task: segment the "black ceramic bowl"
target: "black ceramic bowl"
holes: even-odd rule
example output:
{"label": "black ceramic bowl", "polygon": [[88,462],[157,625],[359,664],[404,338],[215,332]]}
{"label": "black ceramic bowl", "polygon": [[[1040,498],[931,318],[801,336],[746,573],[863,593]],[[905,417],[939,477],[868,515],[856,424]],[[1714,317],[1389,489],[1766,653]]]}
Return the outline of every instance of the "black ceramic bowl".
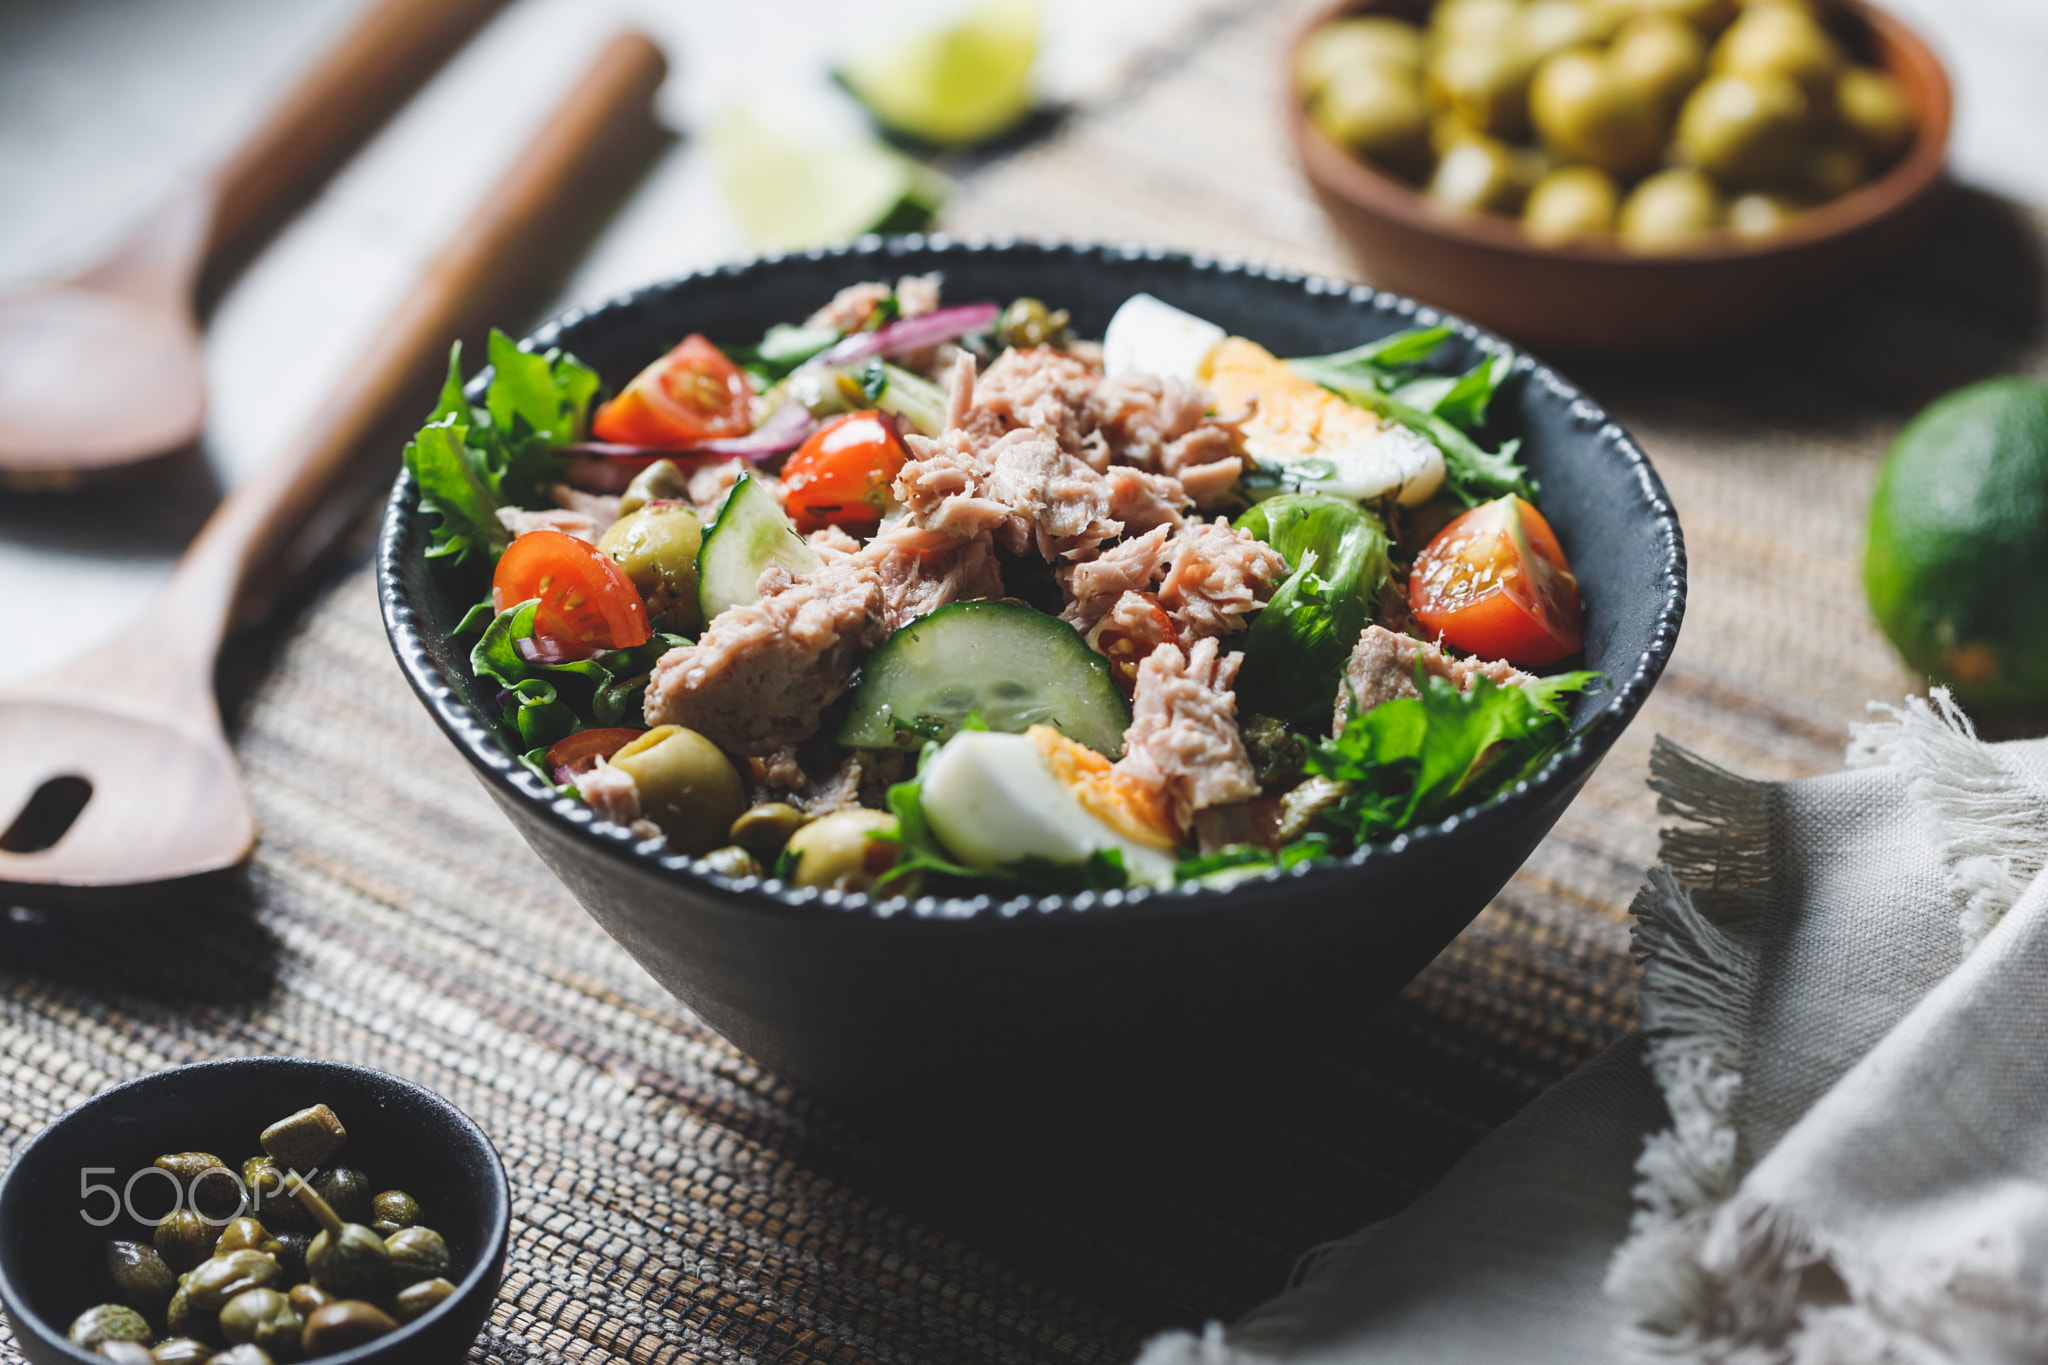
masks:
{"label": "black ceramic bowl", "polygon": [[[332,1106],[349,1133],[341,1160],[360,1167],[380,1188],[403,1188],[420,1200],[424,1223],[443,1234],[459,1274],[457,1293],[430,1313],[371,1344],[320,1358],[335,1365],[439,1365],[462,1359],[488,1314],[502,1274],[509,1232],[510,1192],[502,1164],[488,1137],[462,1111],[430,1091],[385,1073],[331,1061],[276,1056],[211,1061],[161,1071],[113,1088],[59,1117],[19,1151],[0,1182],[0,1297],[20,1351],[34,1365],[61,1365],[101,1359],[70,1344],[64,1334],[79,1311],[114,1298],[103,1263],[105,1242],[115,1238],[149,1242],[152,1229],[128,1216],[161,1217],[171,1202],[162,1177],[129,1179],[167,1151],[209,1151],[233,1165],[258,1152],[257,1135],[272,1121],[318,1102]],[[110,1186],[126,1198],[98,1190],[83,1194],[85,1185]]]}
{"label": "black ceramic bowl", "polygon": [[[720,877],[556,797],[517,764],[485,719],[493,704],[448,633],[480,594],[483,578],[459,579],[423,563],[427,534],[412,482],[401,477],[387,507],[380,551],[380,596],[391,643],[412,685],[527,841],[587,908],[655,977],[740,1048],[815,1095],[854,1108],[943,1107],[995,1097],[1028,1107],[1108,1080],[1111,1091],[1201,1066],[1220,1046],[1284,1056],[1333,1013],[1359,1015],[1396,991],[1471,921],[1536,846],[1649,693],[1674,645],[1684,605],[1685,565],[1679,526],[1659,480],[1637,444],[1593,403],[1546,367],[1523,359],[1495,404],[1496,436],[1519,436],[1545,511],[1578,572],[1587,613],[1586,666],[1606,674],[1611,689],[1577,703],[1574,741],[1536,777],[1476,809],[1339,860],[1221,890],[1134,891],[1072,897],[887,900]],[[1332,352],[1437,317],[1411,301],[1335,281],[1145,249],[907,237],[711,269],[560,317],[535,333],[534,345],[567,347],[616,387],[690,331],[724,342],[751,341],[773,322],[801,318],[848,283],[937,269],[954,301],[1034,296],[1071,310],[1079,334],[1098,336],[1121,301],[1144,290],[1289,356]],[[1503,343],[1457,323],[1456,367]]]}

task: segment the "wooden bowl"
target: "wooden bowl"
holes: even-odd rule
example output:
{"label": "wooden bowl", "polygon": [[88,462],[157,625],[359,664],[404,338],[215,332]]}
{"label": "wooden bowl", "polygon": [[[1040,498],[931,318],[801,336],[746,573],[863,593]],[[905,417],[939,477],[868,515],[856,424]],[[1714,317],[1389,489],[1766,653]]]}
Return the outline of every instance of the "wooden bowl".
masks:
{"label": "wooden bowl", "polygon": [[1609,242],[1540,247],[1506,217],[1455,213],[1432,204],[1415,188],[1363,162],[1327,139],[1311,122],[1291,80],[1298,51],[1313,30],[1336,18],[1371,12],[1416,19],[1427,6],[1408,0],[1345,0],[1319,12],[1288,49],[1288,123],[1301,163],[1319,199],[1372,282],[1474,320],[1526,346],[1581,351],[1676,347],[1731,337],[1815,304],[1903,251],[1926,225],[1941,187],[1953,103],[1947,74],[1930,48],[1898,20],[1861,0],[1841,0],[1838,14],[1854,48],[1897,80],[1917,117],[1918,131],[1911,149],[1883,174],[1839,198],[1796,216],[1782,234],[1762,244],[1723,240],[1680,254],[1643,256]]}

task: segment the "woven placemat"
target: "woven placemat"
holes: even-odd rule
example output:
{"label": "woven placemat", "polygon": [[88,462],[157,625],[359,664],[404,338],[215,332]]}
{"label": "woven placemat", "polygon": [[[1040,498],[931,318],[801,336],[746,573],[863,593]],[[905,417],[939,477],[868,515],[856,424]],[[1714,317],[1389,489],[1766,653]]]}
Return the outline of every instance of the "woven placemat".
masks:
{"label": "woven placemat", "polygon": [[[249,875],[199,902],[91,923],[15,910],[0,918],[0,1155],[95,1090],[162,1066],[239,1053],[323,1054],[404,1074],[452,1098],[492,1134],[512,1175],[516,1213],[507,1278],[474,1360],[1121,1361],[1155,1328],[1233,1314],[1280,1288],[1301,1252],[1406,1204],[1494,1124],[1633,1025],[1636,1005],[1624,910],[1655,847],[1658,817],[1642,776],[1657,731],[1746,774],[1777,777],[1830,769],[1862,704],[1912,687],[1866,618],[1856,574],[1862,512],[1882,445],[1913,408],[1947,386],[2000,369],[2048,370],[2041,338],[2048,223],[1992,201],[1959,194],[1927,255],[1828,316],[1713,356],[1567,368],[1642,438],[1675,496],[1692,554],[1692,602],[1678,653],[1642,716],[1512,884],[1402,996],[1331,1039],[1304,1084],[1279,1092],[1255,1069],[1211,1077],[1213,1124],[1113,1145],[1076,1114],[1070,1144],[1026,1162],[998,1149],[916,1150],[841,1126],[701,1026],[595,927],[517,838],[406,689],[384,643],[366,567],[343,573],[277,636],[245,643],[235,664],[239,748],[264,827]],[[965,173],[949,227],[1150,240],[1336,274],[1354,273],[1296,174],[1279,129],[1277,60],[1291,18],[1269,12],[1211,19],[1113,104],[1075,114],[1047,140]]]}

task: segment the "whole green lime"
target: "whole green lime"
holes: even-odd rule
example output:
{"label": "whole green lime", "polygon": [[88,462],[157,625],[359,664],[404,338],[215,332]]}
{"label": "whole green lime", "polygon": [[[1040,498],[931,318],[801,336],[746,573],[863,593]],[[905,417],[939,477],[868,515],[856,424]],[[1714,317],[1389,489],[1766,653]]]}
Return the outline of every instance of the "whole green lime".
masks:
{"label": "whole green lime", "polygon": [[2048,385],[2013,376],[1986,381],[1952,392],[1927,407],[1898,435],[1883,464],[1871,510],[1864,576],[1872,611],[1908,664],[1950,685],[1963,702],[1993,708],[2048,703]]}

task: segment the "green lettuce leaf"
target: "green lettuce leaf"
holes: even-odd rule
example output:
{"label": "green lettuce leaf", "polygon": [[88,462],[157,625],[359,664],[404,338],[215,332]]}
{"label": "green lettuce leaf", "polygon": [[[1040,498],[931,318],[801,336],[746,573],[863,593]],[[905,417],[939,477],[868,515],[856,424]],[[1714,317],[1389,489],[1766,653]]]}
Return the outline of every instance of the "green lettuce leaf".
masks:
{"label": "green lettuce leaf", "polygon": [[591,658],[552,664],[529,660],[519,652],[518,641],[532,639],[537,598],[498,612],[471,650],[471,665],[479,679],[488,679],[508,693],[502,722],[521,742],[520,748],[544,747],[585,728],[645,725],[641,704],[652,665],[671,648],[691,643],[683,637],[658,633],[646,643],[629,649],[605,651]]}
{"label": "green lettuce leaf", "polygon": [[418,484],[421,512],[439,517],[426,557],[448,558],[459,564],[474,551],[493,557],[510,544],[510,534],[497,519],[498,500],[481,453],[467,443],[467,425],[455,414],[425,425],[405,448],[403,460]]}
{"label": "green lettuce leaf", "polygon": [[1280,495],[1254,505],[1235,524],[1276,549],[1293,568],[1247,632],[1237,690],[1241,714],[1272,716],[1321,730],[1342,684],[1344,666],[1362,630],[1376,612],[1379,595],[1391,572],[1386,526],[1377,515],[1347,500],[1313,492]]}

